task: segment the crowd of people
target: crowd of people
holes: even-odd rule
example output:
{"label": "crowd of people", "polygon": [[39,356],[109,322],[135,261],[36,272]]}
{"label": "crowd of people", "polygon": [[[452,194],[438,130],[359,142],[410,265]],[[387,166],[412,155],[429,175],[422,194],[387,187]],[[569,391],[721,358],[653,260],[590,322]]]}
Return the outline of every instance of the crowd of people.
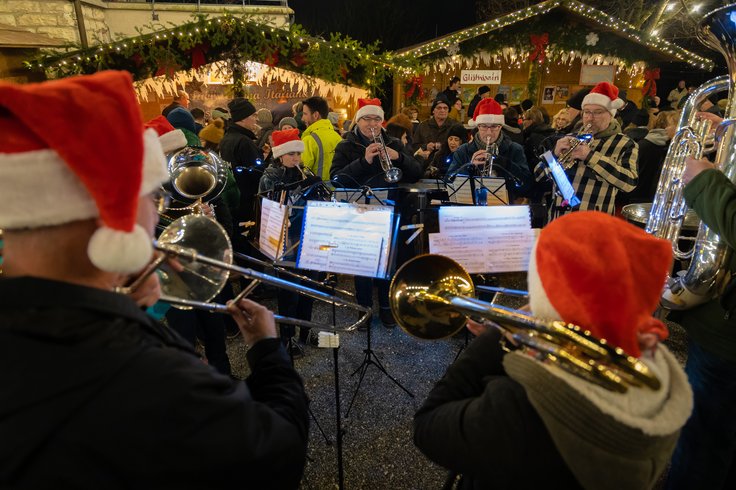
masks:
{"label": "crowd of people", "polygon": [[[652,488],[674,457],[667,488],[727,488],[736,452],[736,382],[733,290],[677,316],[692,337],[685,370],[662,343],[669,331],[653,314],[672,263],[671,245],[614,216],[623,203],[651,200],[688,89],[683,81],[669,94],[667,111],[653,98],[642,109],[632,105],[614,85],[604,82],[570,96],[566,108],[551,117],[543,107],[524,100],[517,108],[482,85],[468,106],[467,119],[457,77],[431,102],[429,118],[420,122],[417,107],[406,107],[389,119],[379,99],[360,99],[353,119],[343,128],[325,98],[313,95],[294,105],[292,116],[279,118],[243,97],[235,97],[223,107],[190,109],[189,94],[181,90],[158,116],[144,123],[128,72],[105,72],[37,84],[0,84],[0,124],[7,139],[0,153],[2,260],[0,292],[0,488],[225,487],[298,488],[304,468],[309,427],[307,394],[289,356],[297,328],[285,324],[278,331],[271,312],[251,299],[234,300],[231,287],[216,298],[228,304],[229,315],[218,316],[193,310],[161,309],[159,275],[139,276],[154,255],[152,244],[159,219],[172,221],[160,187],[168,181],[167,156],[183,150],[225,162],[227,176],[223,191],[198,209],[218,222],[239,250],[251,253],[253,245],[242,237],[257,223],[261,198],[292,203],[285,239],[286,259],[294,259],[306,200],[329,199],[330,187],[390,187],[389,199],[397,197],[399,187],[428,177],[450,181],[462,175],[505,179],[511,203],[543,203],[550,211],[549,222],[540,232],[531,255],[528,278],[531,315],[580,325],[656,375],[659,387],[631,385],[625,393],[612,392],[572,369],[562,369],[537,349],[522,348],[515,337],[470,319],[468,327],[476,337],[433,389],[414,418],[414,443],[427,457],[457,474],[456,488],[534,488],[544,485],[569,488]],[[733,213],[736,187],[706,159],[688,158],[684,177],[686,202],[732,248],[736,246]],[[389,303],[389,280],[354,277],[357,303],[373,309],[374,287],[378,290],[378,319],[388,329],[398,324]],[[573,209],[553,190],[542,153],[570,161],[566,174],[582,203]],[[244,380],[233,378],[225,347],[228,324],[239,331],[248,347],[249,377]],[[286,291],[277,293],[280,314],[306,320],[312,316],[312,300]],[[698,116],[719,123],[718,101],[710,101]],[[295,341],[305,347],[314,340],[308,328],[301,328]],[[314,280],[325,279],[322,271],[296,271]],[[396,168],[399,182],[386,184],[385,173]],[[198,337],[203,341],[205,364],[193,346]]]}

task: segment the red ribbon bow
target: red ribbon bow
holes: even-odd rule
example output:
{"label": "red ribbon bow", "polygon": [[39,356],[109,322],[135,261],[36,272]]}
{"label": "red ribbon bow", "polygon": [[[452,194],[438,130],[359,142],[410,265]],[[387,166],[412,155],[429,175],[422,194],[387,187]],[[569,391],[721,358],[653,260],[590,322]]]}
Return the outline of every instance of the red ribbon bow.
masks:
{"label": "red ribbon bow", "polygon": [[655,68],[653,69],[648,69],[644,71],[644,77],[645,83],[643,89],[644,96],[648,95],[653,97],[656,96],[657,90],[656,80],[660,79],[660,68]]}
{"label": "red ribbon bow", "polygon": [[192,69],[196,69],[206,64],[206,53],[209,48],[210,47],[208,43],[201,43],[186,51],[191,57],[192,62],[191,63]]}
{"label": "red ribbon bow", "polygon": [[530,35],[530,39],[534,50],[529,56],[530,61],[538,60],[539,63],[543,63],[546,57],[546,47],[549,43],[549,37],[548,33],[544,33],[540,35]]}
{"label": "red ribbon bow", "polygon": [[416,90],[418,90],[418,96],[420,99],[424,99],[423,81],[423,77],[419,76],[416,76],[406,81],[406,85],[410,85],[408,89],[405,93],[405,97],[408,99],[412,98]]}

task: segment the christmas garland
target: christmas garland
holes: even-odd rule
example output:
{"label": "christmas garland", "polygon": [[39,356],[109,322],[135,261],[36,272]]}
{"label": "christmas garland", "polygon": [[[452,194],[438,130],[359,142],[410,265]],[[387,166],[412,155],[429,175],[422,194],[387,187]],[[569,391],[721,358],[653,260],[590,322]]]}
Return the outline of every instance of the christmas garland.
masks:
{"label": "christmas garland", "polygon": [[252,21],[245,17],[226,15],[214,18],[198,15],[193,22],[167,29],[152,25],[146,27],[153,32],[145,34],[139,29],[139,36],[71,52],[44,51],[36,58],[25,63],[29,69],[45,72],[48,78],[59,78],[111,69],[128,70],[137,81],[163,75],[170,77],[178,70],[198,69],[215,61],[226,61],[233,77],[233,93],[241,96],[244,92],[244,61],[255,61],[274,67],[279,67],[332,82],[366,88],[376,93],[382,82],[394,72],[411,70],[412,64],[403,61],[399,64],[393,62],[391,54],[377,55],[378,43],[366,45],[341,34],[331,34],[328,41],[308,35],[302,27],[295,24],[283,29]]}

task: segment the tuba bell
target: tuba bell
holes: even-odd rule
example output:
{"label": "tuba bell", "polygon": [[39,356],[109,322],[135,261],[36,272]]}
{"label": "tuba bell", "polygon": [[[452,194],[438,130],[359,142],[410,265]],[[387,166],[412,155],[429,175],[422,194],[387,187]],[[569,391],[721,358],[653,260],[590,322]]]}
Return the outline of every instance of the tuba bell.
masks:
{"label": "tuba bell", "polygon": [[[734,101],[736,77],[736,28],[732,19],[736,14],[736,3],[715,10],[706,15],[697,32],[700,41],[707,46],[722,53],[726,59],[730,75],[716,78],[700,86],[688,99],[682,113],[678,130],[668,150],[647,224],[646,231],[656,236],[671,241],[675,258],[690,259],[689,268],[683,276],[669,280],[662,296],[661,306],[667,310],[684,310],[706,302],[717,294],[726,277],[724,266],[731,252],[717,234],[701,223],[693,249],[685,252],[679,248],[680,230],[688,210],[683,195],[684,186],[682,179],[687,157],[699,158],[710,149],[716,149],[715,164],[731,182],[736,182],[736,155],[733,150],[736,143],[736,128],[733,124],[736,116],[736,105]],[[709,148],[711,128],[707,121],[697,122],[696,117],[698,107],[708,96],[728,90],[729,96],[724,120],[716,129],[715,148]]]}
{"label": "tuba bell", "polygon": [[170,155],[168,159],[167,166],[170,178],[167,182],[163,184],[163,188],[168,191],[176,202],[187,207],[193,207],[198,203],[210,201],[216,198],[225,188],[228,174],[227,164],[215,152],[201,148],[188,146]]}

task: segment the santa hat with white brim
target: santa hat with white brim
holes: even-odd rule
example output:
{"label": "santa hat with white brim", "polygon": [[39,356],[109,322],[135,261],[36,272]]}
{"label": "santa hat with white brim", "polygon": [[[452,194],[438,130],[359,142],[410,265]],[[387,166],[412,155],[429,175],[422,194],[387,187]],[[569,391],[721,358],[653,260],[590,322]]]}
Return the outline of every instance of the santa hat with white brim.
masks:
{"label": "santa hat with white brim", "polygon": [[584,98],[581,107],[588,105],[598,105],[603,107],[610,112],[611,116],[615,116],[617,110],[623,108],[625,103],[622,99],[618,98],[619,90],[615,85],[607,82],[599,82]]}
{"label": "santa hat with white brim", "polygon": [[369,116],[377,116],[384,120],[384,111],[381,105],[380,99],[376,98],[371,99],[358,99],[359,108],[357,112],[355,117],[355,121],[357,121],[364,117]]}
{"label": "santa hat with white brim", "polygon": [[0,209],[0,229],[32,229],[99,217],[102,224],[90,238],[87,253],[92,263],[101,270],[122,273],[136,272],[146,265],[153,253],[151,236],[137,223],[138,199],[159,187],[168,178],[164,155],[156,130],[144,128],[130,73],[121,71],[106,71],[91,75],[33,84],[0,83],[0,132],[4,133],[6,143],[0,150],[0,193],[3,197],[3,205]]}
{"label": "santa hat with white brim", "polygon": [[479,124],[497,124],[502,125],[506,122],[503,113],[503,109],[497,101],[492,98],[484,98],[476,106],[473,117],[469,122],[469,126],[476,126]]}
{"label": "santa hat with white brim", "polygon": [[160,115],[143,124],[147,128],[153,128],[157,132],[162,149],[165,154],[168,154],[185,147],[187,144],[187,140],[184,132],[180,129],[176,129],[168,120],[165,116]]}
{"label": "santa hat with white brim", "polygon": [[299,129],[291,129],[289,130],[277,130],[272,132],[272,137],[274,146],[272,150],[274,158],[277,158],[288,153],[294,152],[303,153],[305,148],[303,141],[299,137]]}

